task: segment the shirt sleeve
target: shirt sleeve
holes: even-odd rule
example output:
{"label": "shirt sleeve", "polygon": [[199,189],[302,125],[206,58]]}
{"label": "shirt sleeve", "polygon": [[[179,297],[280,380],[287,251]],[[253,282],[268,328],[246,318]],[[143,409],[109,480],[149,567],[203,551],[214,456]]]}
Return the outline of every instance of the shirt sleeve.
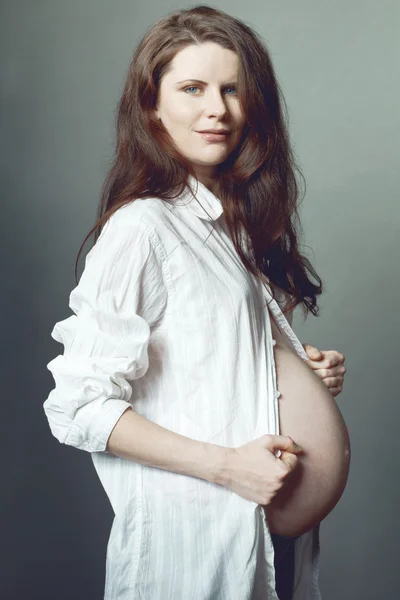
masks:
{"label": "shirt sleeve", "polygon": [[163,254],[154,231],[140,222],[133,224],[114,218],[118,211],[108,219],[95,244],[86,256],[85,267],[78,285],[70,292],[69,305],[75,314],[55,324],[50,336],[64,345],[64,351],[48,363],[47,367],[52,373],[56,385],[43,405],[52,434],[62,443],[90,452],[105,452],[109,435],[122,414],[129,408],[133,408],[129,400],[133,391],[128,381],[142,377],[148,369],[148,345],[151,327],[162,317],[166,307],[168,295],[163,276]]}

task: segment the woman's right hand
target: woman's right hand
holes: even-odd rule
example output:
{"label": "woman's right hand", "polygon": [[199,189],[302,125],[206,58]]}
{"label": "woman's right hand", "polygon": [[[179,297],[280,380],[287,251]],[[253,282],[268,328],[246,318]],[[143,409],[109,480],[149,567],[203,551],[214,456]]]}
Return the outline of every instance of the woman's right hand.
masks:
{"label": "woman's right hand", "polygon": [[[288,477],[296,467],[298,463],[297,455],[303,452],[302,448],[295,443],[291,437],[286,436],[266,434],[237,448],[227,448],[225,471],[222,485],[248,500],[255,502],[261,505],[268,505],[284,485]],[[278,449],[282,452],[279,458],[274,455]]]}

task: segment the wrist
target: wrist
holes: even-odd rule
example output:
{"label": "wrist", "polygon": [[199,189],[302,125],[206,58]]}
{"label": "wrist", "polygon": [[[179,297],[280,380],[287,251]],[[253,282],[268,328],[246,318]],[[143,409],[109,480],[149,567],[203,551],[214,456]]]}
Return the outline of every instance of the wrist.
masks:
{"label": "wrist", "polygon": [[233,448],[209,444],[210,448],[210,474],[209,481],[216,483],[219,485],[226,486],[230,480],[231,462],[235,449]]}

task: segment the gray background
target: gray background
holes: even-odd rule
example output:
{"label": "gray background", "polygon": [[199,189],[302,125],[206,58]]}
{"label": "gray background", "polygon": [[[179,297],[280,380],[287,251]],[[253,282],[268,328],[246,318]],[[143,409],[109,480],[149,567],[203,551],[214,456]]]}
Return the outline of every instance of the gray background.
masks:
{"label": "gray background", "polygon": [[[2,386],[1,599],[97,600],[103,597],[105,551],[112,519],[112,510],[93,468],[89,454],[60,444],[51,436],[42,405],[54,383],[46,365],[62,348],[49,335],[55,322],[69,315],[68,296],[74,284],[73,266],[80,244],[94,222],[100,188],[112,153],[114,110],[122,89],[130,57],[139,37],[157,17],[187,5],[167,2],[120,0],[16,0],[1,3],[1,84],[2,266]],[[259,31],[268,44],[290,111],[292,140],[307,181],[307,193],[301,212],[309,254],[327,289],[321,300],[321,317],[304,320],[298,310],[293,325],[302,342],[310,342],[322,349],[337,349],[345,354],[347,370],[344,391],[337,398],[352,437],[352,466],[348,486],[338,506],[321,525],[321,585],[324,600],[398,599],[400,580],[397,558],[399,488],[398,481],[398,379],[399,311],[398,307],[399,209],[399,111],[394,109],[399,97],[399,4],[394,1],[268,1],[215,2],[213,5],[241,18]]]}

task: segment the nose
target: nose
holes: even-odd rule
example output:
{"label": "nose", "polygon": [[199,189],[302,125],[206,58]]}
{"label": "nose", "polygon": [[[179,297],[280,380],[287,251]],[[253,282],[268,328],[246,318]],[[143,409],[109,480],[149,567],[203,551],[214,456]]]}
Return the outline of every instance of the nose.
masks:
{"label": "nose", "polygon": [[220,93],[221,92],[209,92],[205,96],[205,112],[207,116],[217,115],[222,116],[226,114],[227,108],[224,100]]}

